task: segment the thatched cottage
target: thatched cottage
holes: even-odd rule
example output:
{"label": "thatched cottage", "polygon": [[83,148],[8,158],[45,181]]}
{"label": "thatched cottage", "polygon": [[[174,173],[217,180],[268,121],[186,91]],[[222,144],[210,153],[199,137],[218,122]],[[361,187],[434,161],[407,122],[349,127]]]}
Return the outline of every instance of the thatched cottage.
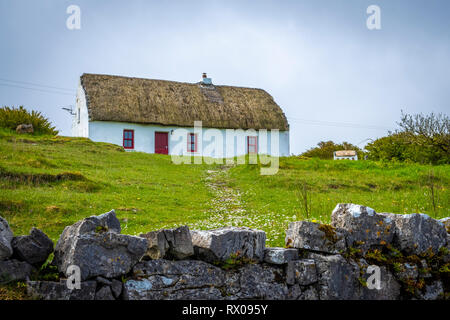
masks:
{"label": "thatched cottage", "polygon": [[[123,146],[127,150],[143,151],[148,153],[179,154],[181,147],[175,148],[177,141],[173,132],[179,133],[182,128],[186,133],[182,148],[183,154],[200,154],[213,142],[220,143],[224,147],[213,152],[213,157],[237,156],[249,153],[289,155],[289,125],[283,112],[268,93],[261,89],[216,85],[204,73],[202,80],[196,83],[187,83],[96,74],[83,74],[80,79],[76,100],[76,108],[72,128],[72,136],[87,137],[94,141],[107,142]],[[194,121],[201,121],[202,127],[199,140],[199,131],[194,129]],[[211,131],[213,135],[222,134],[223,138],[211,138]],[[231,130],[226,129],[234,129],[234,137],[226,136]]]}

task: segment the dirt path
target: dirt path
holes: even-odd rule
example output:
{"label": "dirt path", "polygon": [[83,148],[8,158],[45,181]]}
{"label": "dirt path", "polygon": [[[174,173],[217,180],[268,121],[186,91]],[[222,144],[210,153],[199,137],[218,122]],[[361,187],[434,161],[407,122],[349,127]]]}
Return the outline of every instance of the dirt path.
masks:
{"label": "dirt path", "polygon": [[209,217],[204,220],[198,222],[192,225],[192,228],[215,228],[223,226],[237,226],[241,224],[242,220],[246,217],[247,213],[239,191],[232,188],[228,185],[229,171],[234,165],[224,165],[216,170],[206,170],[207,174],[204,181],[209,190],[211,190],[215,197],[211,201],[211,209],[207,211]]}

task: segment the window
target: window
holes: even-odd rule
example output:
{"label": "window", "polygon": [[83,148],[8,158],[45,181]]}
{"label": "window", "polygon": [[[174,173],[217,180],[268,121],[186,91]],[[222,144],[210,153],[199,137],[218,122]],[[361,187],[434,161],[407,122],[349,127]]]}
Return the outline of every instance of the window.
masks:
{"label": "window", "polygon": [[188,136],[188,143],[187,148],[188,152],[197,152],[197,134],[191,133],[189,133]]}
{"label": "window", "polygon": [[256,154],[258,152],[257,149],[257,137],[255,136],[248,136],[248,153],[251,154]]}
{"label": "window", "polygon": [[77,115],[77,123],[80,123],[80,119],[81,117],[80,112],[80,108],[78,108]]}
{"label": "window", "polygon": [[134,147],[134,130],[124,130],[123,133],[123,147],[126,149],[133,149]]}

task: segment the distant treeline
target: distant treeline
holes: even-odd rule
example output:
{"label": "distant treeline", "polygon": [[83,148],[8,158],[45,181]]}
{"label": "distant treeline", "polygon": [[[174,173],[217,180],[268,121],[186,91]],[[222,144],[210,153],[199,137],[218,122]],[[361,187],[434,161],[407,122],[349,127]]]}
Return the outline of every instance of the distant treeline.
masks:
{"label": "distant treeline", "polygon": [[442,114],[437,114],[432,113],[428,115],[419,114],[411,115],[402,112],[401,120],[397,123],[399,127],[395,132],[389,132],[387,136],[375,140],[365,146],[365,151],[352,144],[345,142],[337,144],[332,141],[323,141],[319,142],[317,147],[308,150],[301,155],[307,157],[314,157],[324,159],[333,159],[333,151],[344,150],[353,150],[357,151],[359,159],[365,159],[387,161],[402,161],[426,164],[450,164],[450,125],[449,116]]}

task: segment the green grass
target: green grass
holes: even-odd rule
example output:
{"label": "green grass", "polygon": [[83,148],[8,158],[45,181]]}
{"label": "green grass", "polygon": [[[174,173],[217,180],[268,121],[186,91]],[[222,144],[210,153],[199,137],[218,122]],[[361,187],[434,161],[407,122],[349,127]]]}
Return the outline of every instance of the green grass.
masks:
{"label": "green grass", "polygon": [[[121,147],[104,143],[95,143],[82,138],[18,135],[11,131],[0,128],[0,215],[7,219],[16,235],[27,234],[32,226],[38,227],[56,241],[64,227],[90,215],[97,215],[115,208],[124,233],[133,234],[186,224],[197,229],[226,224],[242,225],[267,231],[268,245],[284,246],[284,231],[290,221],[304,219],[295,191],[303,180],[309,183],[312,209],[309,219],[329,223],[331,212],[338,202],[351,202],[369,206],[380,212],[408,213],[422,212],[438,219],[449,215],[449,193],[450,165],[433,166],[399,163],[387,163],[364,161],[301,160],[294,157],[280,159],[280,170],[275,176],[260,176],[259,165],[240,165],[232,168],[225,174],[217,177],[222,183],[239,192],[241,211],[232,212],[226,219],[215,211],[220,199],[207,185],[208,170],[220,170],[219,165],[173,165],[169,156],[147,154],[136,152],[124,152]],[[434,182],[438,200],[436,210],[433,209],[429,195],[428,174],[434,172]]]}

